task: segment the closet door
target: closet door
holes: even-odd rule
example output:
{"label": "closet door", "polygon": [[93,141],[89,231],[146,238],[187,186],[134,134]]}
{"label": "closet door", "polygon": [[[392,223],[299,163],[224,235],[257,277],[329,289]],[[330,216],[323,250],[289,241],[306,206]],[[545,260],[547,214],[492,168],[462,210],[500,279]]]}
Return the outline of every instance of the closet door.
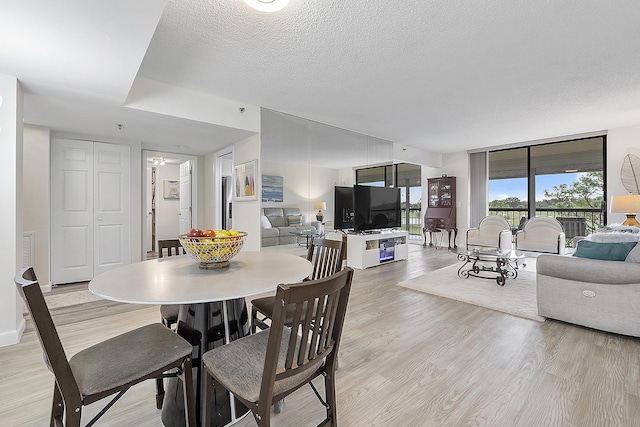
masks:
{"label": "closet door", "polygon": [[51,284],[59,284],[90,280],[100,273],[130,262],[130,150],[128,146],[62,139],[51,141]]}
{"label": "closet door", "polygon": [[51,149],[51,280],[53,284],[77,282],[91,279],[93,274],[93,193],[94,189],[93,172],[93,144],[85,141],[65,140],[53,140]]}
{"label": "closet door", "polygon": [[129,263],[131,258],[130,253],[130,150],[128,146],[100,143],[95,142],[94,147],[94,238],[93,246],[94,254],[94,266],[93,277],[105,271]]}

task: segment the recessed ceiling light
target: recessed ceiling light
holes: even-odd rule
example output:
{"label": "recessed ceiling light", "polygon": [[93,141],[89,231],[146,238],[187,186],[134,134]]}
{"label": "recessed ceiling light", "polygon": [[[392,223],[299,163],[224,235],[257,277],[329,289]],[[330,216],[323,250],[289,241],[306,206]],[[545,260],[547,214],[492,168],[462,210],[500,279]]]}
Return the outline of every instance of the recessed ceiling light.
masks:
{"label": "recessed ceiling light", "polygon": [[284,8],[288,4],[289,0],[243,0],[246,4],[255,9],[264,12],[275,12],[280,10]]}
{"label": "recessed ceiling light", "polygon": [[573,173],[578,172],[578,169],[569,169],[565,170],[565,173]]}

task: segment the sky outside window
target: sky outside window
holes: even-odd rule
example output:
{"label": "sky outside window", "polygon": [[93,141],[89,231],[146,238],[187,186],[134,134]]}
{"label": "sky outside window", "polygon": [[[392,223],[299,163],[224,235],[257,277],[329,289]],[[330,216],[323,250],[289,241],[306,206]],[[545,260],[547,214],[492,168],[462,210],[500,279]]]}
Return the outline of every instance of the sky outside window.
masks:
{"label": "sky outside window", "polygon": [[[509,197],[516,197],[522,201],[528,200],[527,193],[527,178],[514,178],[510,179],[489,180],[489,201],[505,199]],[[564,184],[570,185],[578,179],[580,173],[567,173],[563,174],[540,175],[536,176],[536,200],[544,200],[544,190],[551,191],[554,186],[558,186]]]}

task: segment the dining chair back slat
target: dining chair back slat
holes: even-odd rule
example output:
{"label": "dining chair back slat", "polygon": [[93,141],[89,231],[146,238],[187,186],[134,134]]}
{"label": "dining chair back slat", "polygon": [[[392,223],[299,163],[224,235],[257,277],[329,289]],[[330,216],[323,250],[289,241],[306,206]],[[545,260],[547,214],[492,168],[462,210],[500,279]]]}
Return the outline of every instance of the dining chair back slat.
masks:
{"label": "dining chair back slat", "polygon": [[[320,238],[312,238],[307,254],[307,258],[312,264],[312,271],[307,280],[317,280],[334,274],[342,269],[343,261],[342,253],[343,251],[343,242],[339,241]],[[269,326],[265,321],[271,319],[275,300],[274,296],[252,299],[252,317],[251,328],[253,334],[257,329],[255,328],[265,329]],[[294,314],[290,310],[289,317]]]}
{"label": "dining chair back slat", "polygon": [[[271,328],[209,351],[202,356],[205,369],[205,401],[213,394],[213,382],[222,385],[253,412],[258,426],[266,427],[270,426],[271,406],[306,384],[310,384],[320,398],[311,380],[320,376],[324,377],[326,418],[320,425],[338,425],[337,420],[335,372],[337,364],[337,354],[342,333],[353,275],[351,267],[321,279],[304,281],[294,284],[282,284],[277,287]],[[208,406],[203,413],[203,424],[207,426],[212,414]],[[263,366],[259,363],[264,356]]]}

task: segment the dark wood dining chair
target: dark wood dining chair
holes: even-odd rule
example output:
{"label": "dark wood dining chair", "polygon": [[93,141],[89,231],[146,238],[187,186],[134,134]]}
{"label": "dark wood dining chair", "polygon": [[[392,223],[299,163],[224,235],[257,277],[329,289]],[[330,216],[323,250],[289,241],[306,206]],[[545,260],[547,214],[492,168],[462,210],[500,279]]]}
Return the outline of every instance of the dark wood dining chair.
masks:
{"label": "dark wood dining chair", "polygon": [[[212,395],[215,381],[251,410],[259,427],[270,427],[270,408],[273,403],[281,400],[307,383],[311,386],[319,400],[326,408],[326,418],[320,425],[337,425],[336,391],[335,376],[337,357],[353,275],[352,268],[346,268],[340,272],[322,279],[278,286],[270,328],[234,341],[209,351],[203,355],[204,378],[203,383],[204,402],[208,402]],[[325,394],[324,401],[311,381],[319,376],[324,376]],[[212,413],[211,405],[204,405],[202,425],[210,425]],[[294,313],[291,321],[287,319],[290,312]]]}
{"label": "dark wood dining chair", "polygon": [[[17,289],[27,306],[44,352],[44,361],[55,377],[52,410],[50,420],[50,426],[80,426],[82,407],[114,395],[110,402],[86,425],[91,426],[131,387],[145,380],[176,376],[183,380],[186,426],[196,426],[194,387],[192,377],[191,344],[159,323],[144,326],[114,337],[84,349],[68,360],[33,269],[29,267],[21,270],[14,279]],[[162,395],[155,398],[160,409],[162,405]]]}
{"label": "dark wood dining chair", "polygon": [[[343,248],[342,241],[331,240],[320,238],[313,238],[309,246],[307,254],[307,259],[313,264],[313,269],[308,279],[313,280],[324,278],[341,270],[343,262],[342,252]],[[251,300],[252,310],[252,321],[251,323],[252,333],[256,332],[256,328],[265,329],[270,326],[265,322],[272,317],[275,300],[275,296],[269,296]],[[292,317],[288,315],[288,320]]]}
{"label": "dark wood dining chair", "polygon": [[[158,258],[163,258],[165,249],[168,256],[184,254],[186,253],[179,240],[177,239],[168,239],[164,240],[158,240]],[[170,329],[173,325],[177,324],[180,306],[177,304],[165,304],[160,306],[160,311],[162,323]]]}

